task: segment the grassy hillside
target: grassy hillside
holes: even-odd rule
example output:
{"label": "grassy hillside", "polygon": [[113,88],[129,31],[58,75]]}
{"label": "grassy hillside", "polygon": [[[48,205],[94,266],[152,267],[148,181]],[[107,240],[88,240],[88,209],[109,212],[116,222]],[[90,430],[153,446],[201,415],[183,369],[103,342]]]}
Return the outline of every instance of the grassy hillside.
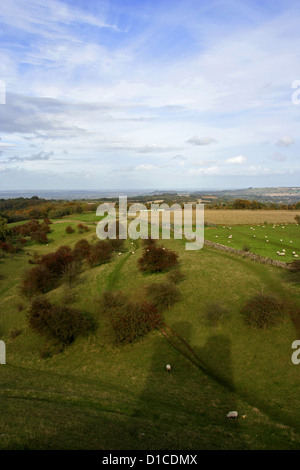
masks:
{"label": "grassy hillside", "polygon": [[[288,314],[280,324],[267,330],[255,330],[246,325],[240,312],[245,301],[258,292],[276,294],[296,307],[300,307],[300,291],[296,278],[278,268],[263,265],[208,248],[197,251],[185,251],[183,241],[167,240],[162,243],[179,254],[180,267],[186,278],[179,284],[180,300],[163,314],[165,322],[185,343],[172,334],[165,336],[157,329],[138,341],[122,346],[116,345],[110,323],[100,310],[99,299],[105,290],[122,290],[132,300],[143,299],[146,286],[165,279],[168,273],[144,274],[138,270],[137,261],[142,253],[141,243],[128,241],[122,255],[115,254],[111,262],[92,269],[86,265],[70,296],[66,285],[61,285],[46,295],[53,302],[66,302],[92,314],[98,323],[98,329],[87,337],[78,338],[62,352],[43,359],[41,353],[48,342],[29,329],[26,318],[27,300],[19,295],[20,280],[25,269],[30,269],[28,262],[35,252],[41,254],[53,251],[61,245],[73,246],[77,240],[85,237],[91,240],[95,237],[94,225],[81,214],[80,221],[89,221],[91,230],[85,235],[78,234],[75,223],[65,221],[51,225],[48,246],[33,244],[20,253],[0,259],[0,274],[4,275],[0,283],[0,336],[7,345],[7,364],[0,366],[0,448],[69,449],[295,449],[300,447],[300,405],[298,394],[300,384],[299,367],[291,363],[291,345],[300,333]],[[211,325],[207,317],[208,306],[217,302],[225,312],[218,325]],[[226,413],[231,410],[238,410],[241,416],[237,421],[226,420]],[[77,231],[70,235],[65,234],[66,225],[72,225]],[[167,363],[173,365],[171,374],[164,371]],[[296,232],[293,239],[299,244]]]}

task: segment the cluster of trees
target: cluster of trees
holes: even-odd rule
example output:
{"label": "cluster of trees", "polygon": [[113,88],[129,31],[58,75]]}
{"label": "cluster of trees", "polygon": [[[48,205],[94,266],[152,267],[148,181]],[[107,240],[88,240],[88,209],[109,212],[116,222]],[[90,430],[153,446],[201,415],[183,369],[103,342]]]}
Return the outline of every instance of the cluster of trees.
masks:
{"label": "cluster of trees", "polygon": [[94,204],[76,201],[60,201],[41,199],[36,195],[31,198],[0,199],[0,215],[6,218],[9,223],[32,219],[43,219],[47,217],[55,219],[63,217],[67,215],[89,211],[95,211],[99,203],[92,203]]}
{"label": "cluster of trees", "polygon": [[10,228],[7,222],[7,219],[0,217],[0,249],[4,251],[9,253],[13,253],[22,249],[23,245],[27,242],[27,238],[24,237],[30,237],[31,239],[41,243],[47,242],[47,234],[50,230],[49,225],[46,223],[41,224],[37,221],[33,220],[28,223],[21,226]]}
{"label": "cluster of trees", "polygon": [[235,209],[262,210],[260,209],[267,210],[300,210],[300,202],[295,203],[291,204],[275,203],[267,202],[263,202],[255,200],[237,199],[233,201],[220,201],[213,203],[205,204],[205,209]]}
{"label": "cluster of trees", "polygon": [[[81,223],[77,225],[78,230],[80,234],[82,234],[90,231],[88,226]],[[71,234],[75,232],[74,228],[70,225],[68,226],[67,226],[65,231],[66,231],[67,234]]]}
{"label": "cluster of trees", "polygon": [[70,247],[65,246],[61,246],[56,252],[47,254],[38,259],[30,262],[36,264],[30,271],[26,272],[23,278],[21,288],[22,294],[29,298],[46,292],[57,286],[63,275],[72,265],[75,261],[74,255]]}
{"label": "cluster of trees", "polygon": [[91,267],[94,267],[105,263],[110,261],[114,252],[123,248],[124,240],[115,239],[100,240],[94,244],[90,244],[86,239],[82,239],[77,242],[74,247],[73,251],[76,258],[80,260],[86,260]]}
{"label": "cluster of trees", "polygon": [[50,227],[51,221],[46,217],[42,223],[35,219],[30,220],[28,223],[16,226],[13,229],[14,234],[23,237],[29,237],[33,240],[39,243],[47,243],[48,241],[47,234],[51,231]]}
{"label": "cluster of trees", "polygon": [[81,272],[82,263],[85,259],[91,267],[98,266],[111,260],[114,249],[114,240],[110,240],[104,241],[100,240],[94,244],[90,244],[85,238],[77,242],[72,250],[69,246],[62,246],[54,252],[46,254],[35,260],[30,260],[29,262],[36,265],[30,271],[26,272],[23,278],[21,288],[22,294],[29,298],[37,295],[46,293],[58,285],[62,280],[70,284],[74,281]]}
{"label": "cluster of trees", "polygon": [[[170,308],[180,297],[177,285],[184,277],[179,269],[174,268],[177,264],[178,255],[171,251],[156,245],[155,240],[144,240],[145,246],[143,257],[138,261],[141,271],[156,272],[169,271],[164,281],[151,284],[145,288],[144,299],[140,302],[136,303],[132,302],[121,292],[113,293],[109,292],[105,292],[102,298],[102,309],[104,313],[109,319],[114,333],[116,343],[130,343],[143,336],[153,329],[158,328],[163,324],[163,312],[166,308]],[[148,253],[152,253],[151,257]]]}
{"label": "cluster of trees", "polygon": [[13,235],[12,232],[8,226],[7,221],[8,220],[0,216],[0,249],[9,253],[13,253],[16,250],[14,246],[9,240],[11,240]]}

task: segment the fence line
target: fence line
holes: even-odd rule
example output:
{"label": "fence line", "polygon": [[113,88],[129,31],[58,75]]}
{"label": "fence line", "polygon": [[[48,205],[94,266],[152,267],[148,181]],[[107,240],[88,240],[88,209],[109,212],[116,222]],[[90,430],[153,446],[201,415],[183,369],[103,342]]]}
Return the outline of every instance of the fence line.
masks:
{"label": "fence line", "polygon": [[292,269],[289,264],[281,261],[275,260],[255,254],[250,252],[246,252],[242,250],[238,250],[218,243],[212,242],[208,240],[204,240],[204,244],[211,247],[227,252],[234,254],[251,259],[254,261],[259,262],[265,264],[269,264],[275,266],[284,268],[290,270]]}

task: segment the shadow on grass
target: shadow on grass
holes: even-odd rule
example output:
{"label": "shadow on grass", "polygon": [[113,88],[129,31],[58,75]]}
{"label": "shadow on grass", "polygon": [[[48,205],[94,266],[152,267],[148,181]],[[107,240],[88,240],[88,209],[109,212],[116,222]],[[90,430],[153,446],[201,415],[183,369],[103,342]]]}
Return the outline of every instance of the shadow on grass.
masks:
{"label": "shadow on grass", "polygon": [[[174,413],[169,418],[175,428],[177,422],[178,428],[174,433],[172,449],[247,449],[240,427],[239,419],[227,419],[227,412],[236,411],[237,405],[232,369],[231,352],[231,340],[224,335],[218,334],[212,335],[207,341],[203,348],[190,348],[190,342],[192,326],[189,322],[177,322],[172,329],[166,327],[162,333],[172,348],[166,343],[163,349],[161,343],[154,351],[150,367],[148,380],[141,396],[141,404],[148,403],[149,419],[156,421],[157,435],[157,441],[163,443],[169,442],[166,435],[167,413]],[[215,359],[217,355],[221,368],[214,372]],[[159,409],[167,409],[163,423],[161,419]],[[171,366],[171,372],[167,371],[166,366],[169,362]]]}

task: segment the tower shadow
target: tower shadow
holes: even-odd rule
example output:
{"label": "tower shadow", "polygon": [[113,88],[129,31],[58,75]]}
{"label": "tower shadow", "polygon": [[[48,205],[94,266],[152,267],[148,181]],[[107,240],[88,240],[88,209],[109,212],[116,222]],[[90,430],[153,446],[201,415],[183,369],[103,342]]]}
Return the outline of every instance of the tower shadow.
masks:
{"label": "tower shadow", "polygon": [[[227,412],[236,411],[237,403],[232,367],[231,350],[231,340],[223,334],[215,334],[210,336],[203,347],[194,347],[191,343],[192,324],[188,322],[177,322],[170,328],[165,325],[162,329],[162,335],[156,339],[147,381],[140,399],[142,407],[146,406],[149,414],[148,418],[156,422],[157,432],[157,440],[161,445],[160,449],[186,450],[193,449],[205,449],[209,450],[220,449],[246,449],[248,445],[244,441],[240,428],[239,419],[227,419]],[[171,372],[166,369],[166,364],[171,364]],[[168,422],[172,423],[171,429],[167,426]],[[159,410],[163,410],[163,419]]]}

